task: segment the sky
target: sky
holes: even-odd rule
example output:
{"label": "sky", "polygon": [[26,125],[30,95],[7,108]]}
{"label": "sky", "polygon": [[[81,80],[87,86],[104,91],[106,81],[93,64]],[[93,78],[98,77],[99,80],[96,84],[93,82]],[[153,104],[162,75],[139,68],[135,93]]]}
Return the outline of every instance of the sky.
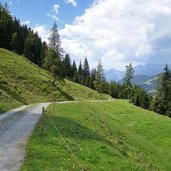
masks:
{"label": "sky", "polygon": [[66,53],[70,53],[71,59],[75,59],[77,63],[87,57],[90,67],[95,68],[99,60],[102,62],[104,69],[109,69],[114,68],[118,70],[125,70],[125,66],[131,62],[134,66],[148,63],[163,64],[167,64],[171,63],[171,0],[0,0],[3,4],[5,2],[7,3],[12,14],[20,19],[21,23],[26,24],[34,30],[38,32],[43,41],[48,41],[49,32],[55,20],[57,22],[62,43],[62,46]]}

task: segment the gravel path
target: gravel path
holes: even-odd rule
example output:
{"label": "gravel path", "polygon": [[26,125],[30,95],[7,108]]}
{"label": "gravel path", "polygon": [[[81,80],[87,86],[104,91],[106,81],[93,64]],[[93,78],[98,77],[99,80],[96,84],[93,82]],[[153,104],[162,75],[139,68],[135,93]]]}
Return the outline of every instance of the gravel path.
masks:
{"label": "gravel path", "polygon": [[[26,143],[34,128],[34,127],[38,120],[41,115],[42,109],[42,107],[48,108],[46,107],[51,103],[42,103],[35,105],[23,106],[19,108],[10,111],[1,115],[0,116],[0,171],[18,171],[20,168],[24,160]],[[112,101],[110,100],[90,100],[86,102],[97,102]],[[56,102],[59,103],[73,103],[77,101],[66,101],[64,102]]]}
{"label": "gravel path", "polygon": [[24,106],[17,109],[12,110],[2,115],[0,115],[0,171],[18,171],[20,168],[24,159],[26,143],[33,130],[36,123],[41,115],[42,107],[46,107],[51,103],[42,103],[32,106]]}

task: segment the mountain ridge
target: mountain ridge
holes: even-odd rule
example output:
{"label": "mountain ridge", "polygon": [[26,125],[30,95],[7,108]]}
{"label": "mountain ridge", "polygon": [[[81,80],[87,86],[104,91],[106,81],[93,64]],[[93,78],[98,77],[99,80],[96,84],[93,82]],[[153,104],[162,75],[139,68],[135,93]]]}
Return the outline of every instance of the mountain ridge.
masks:
{"label": "mountain ridge", "polygon": [[[140,75],[155,76],[163,72],[164,68],[166,64],[158,64],[148,63],[144,65],[138,65],[132,68],[134,68],[134,75]],[[125,73],[125,71],[120,71],[116,69],[112,68],[110,69],[104,71],[104,72],[107,80],[110,81],[114,81],[118,82],[119,81],[124,77]],[[168,64],[168,67],[171,68],[171,64]]]}
{"label": "mountain ridge", "polygon": [[[158,64],[148,63],[144,65],[139,65],[134,67],[134,76],[131,82],[132,82],[133,85],[138,85],[142,87],[145,91],[151,94],[154,94],[156,90],[157,86],[157,76],[163,72],[165,65],[163,64]],[[104,72],[108,74],[106,74],[106,79],[109,81],[114,81],[119,83],[120,85],[121,83],[122,85],[125,72],[123,71],[119,71],[115,69],[109,69],[111,70],[107,70]],[[171,68],[171,64],[168,64],[169,68]],[[118,78],[117,72],[118,73],[120,74]],[[122,79],[121,77],[122,76]]]}

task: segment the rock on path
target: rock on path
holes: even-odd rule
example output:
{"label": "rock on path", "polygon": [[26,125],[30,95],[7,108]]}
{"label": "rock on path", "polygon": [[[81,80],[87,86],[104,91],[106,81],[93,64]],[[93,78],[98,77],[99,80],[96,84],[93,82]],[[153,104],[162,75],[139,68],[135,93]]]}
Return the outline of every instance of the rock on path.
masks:
{"label": "rock on path", "polygon": [[51,103],[42,103],[32,106],[24,106],[17,109],[11,110],[11,111],[4,114],[0,115],[0,171],[18,171],[20,168],[24,160],[26,143],[34,128],[34,127],[38,120],[41,115],[42,109],[42,107],[46,107]]}

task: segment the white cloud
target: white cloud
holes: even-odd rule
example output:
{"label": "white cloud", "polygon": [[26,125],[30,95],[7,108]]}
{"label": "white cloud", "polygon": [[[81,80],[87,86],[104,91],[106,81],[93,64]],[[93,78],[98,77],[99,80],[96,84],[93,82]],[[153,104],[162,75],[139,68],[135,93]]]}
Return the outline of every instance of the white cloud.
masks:
{"label": "white cloud", "polygon": [[56,15],[57,14],[59,13],[59,8],[60,8],[59,4],[54,4],[53,7],[53,13],[54,11]]}
{"label": "white cloud", "polygon": [[100,58],[101,59],[105,68],[109,68],[113,67],[117,69],[125,69],[125,65],[131,62],[135,65],[140,64],[147,62],[154,62],[159,60],[155,60],[153,44],[155,43],[152,41],[156,36],[166,32],[171,36],[171,32],[169,29],[171,28],[171,24],[170,20],[171,16],[171,0],[121,0],[117,1],[111,0],[96,0],[91,7],[85,10],[85,13],[81,16],[77,16],[74,21],[72,25],[65,25],[65,28],[60,31],[62,39],[63,39],[62,44],[65,50],[70,53],[71,57],[78,59],[83,58],[86,56],[89,60],[91,67],[96,67],[94,66]]}
{"label": "white cloud", "polygon": [[135,53],[136,58],[137,57],[146,55],[151,53],[152,51],[152,49],[150,45],[148,44],[143,44],[145,45],[140,45],[142,46],[138,47]]}
{"label": "white cloud", "polygon": [[57,16],[57,15],[59,12],[60,5],[58,4],[54,4],[50,13],[47,13],[46,15],[54,20],[58,21],[59,19]]}
{"label": "white cloud", "polygon": [[58,21],[59,19],[55,14],[47,13],[46,15],[54,20]]}
{"label": "white cloud", "polygon": [[30,20],[27,20],[20,23],[23,25],[29,25],[30,24]]}
{"label": "white cloud", "polygon": [[77,4],[76,0],[65,0],[65,1],[68,5],[69,3],[75,7],[77,6]]}
{"label": "white cloud", "polygon": [[33,28],[34,32],[38,32],[38,33],[42,40],[47,42],[48,44],[48,38],[50,34],[50,33],[47,27],[43,25],[37,25]]}

